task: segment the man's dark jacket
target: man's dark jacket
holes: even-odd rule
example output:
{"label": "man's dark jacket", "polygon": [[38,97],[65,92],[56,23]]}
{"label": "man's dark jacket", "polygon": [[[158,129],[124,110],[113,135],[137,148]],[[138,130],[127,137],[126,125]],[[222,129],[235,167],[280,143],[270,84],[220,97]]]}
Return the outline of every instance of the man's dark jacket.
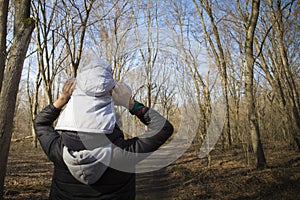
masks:
{"label": "man's dark jacket", "polygon": [[[85,147],[76,132],[64,131],[60,134],[54,129],[52,124],[58,117],[61,110],[56,108],[51,104],[43,109],[37,116],[34,122],[34,125],[37,136],[44,151],[48,157],[54,164],[54,171],[51,184],[50,199],[72,200],[95,199],[100,200],[104,199],[111,200],[116,200],[135,199],[135,173],[124,172],[108,167],[99,180],[92,184],[84,184],[75,179],[70,172],[63,159],[63,150],[64,146],[68,146],[69,150],[76,151],[84,150]],[[155,111],[151,110],[147,110],[139,117],[148,127],[152,132],[151,136],[142,138],[136,137],[125,140],[123,133],[116,124],[113,134],[107,134],[107,138],[116,146],[126,152],[146,153],[155,151],[157,149],[173,134],[173,127],[168,120],[167,120]],[[118,156],[113,156],[121,152],[116,150],[111,159]],[[136,158],[136,163],[144,158]],[[149,112],[155,113],[150,115]],[[163,122],[162,126],[158,125]],[[156,134],[152,134],[154,130]],[[134,167],[134,165],[129,167]]]}

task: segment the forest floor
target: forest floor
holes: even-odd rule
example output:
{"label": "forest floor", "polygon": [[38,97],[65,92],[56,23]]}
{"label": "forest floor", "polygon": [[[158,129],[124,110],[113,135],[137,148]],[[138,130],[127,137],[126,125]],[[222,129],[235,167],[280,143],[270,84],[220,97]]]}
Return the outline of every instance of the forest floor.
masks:
{"label": "forest floor", "polygon": [[[245,155],[242,150],[236,147],[225,152],[214,150],[211,153],[211,165],[207,167],[207,159],[199,159],[194,151],[190,150],[186,152],[175,162],[169,166],[158,171],[141,174],[137,174],[137,200],[151,199],[182,200],[220,199],[225,200],[256,199],[289,200],[295,200],[300,199],[300,153],[287,148],[265,148],[265,154],[267,159],[268,167],[260,170],[255,168],[255,165],[246,165]],[[50,163],[39,146],[37,149],[31,147],[30,141],[25,140],[20,142],[13,142],[11,146],[5,183],[5,199],[26,200],[48,199],[53,167],[52,163]],[[255,163],[254,157],[250,157],[250,163]]]}

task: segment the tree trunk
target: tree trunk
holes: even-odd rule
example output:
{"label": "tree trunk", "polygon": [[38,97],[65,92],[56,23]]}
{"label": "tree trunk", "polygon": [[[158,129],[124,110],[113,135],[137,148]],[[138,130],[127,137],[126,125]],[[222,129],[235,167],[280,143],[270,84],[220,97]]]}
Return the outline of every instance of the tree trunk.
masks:
{"label": "tree trunk", "polygon": [[2,85],[4,72],[6,59],[6,42],[7,28],[7,24],[8,6],[9,2],[8,0],[4,0],[0,2],[0,41],[0,93],[1,91]]}
{"label": "tree trunk", "polygon": [[245,83],[245,87],[246,99],[248,108],[247,111],[248,116],[248,120],[250,124],[250,131],[252,142],[253,149],[256,155],[257,159],[257,167],[262,168],[266,167],[266,161],[263,148],[260,137],[260,133],[257,114],[256,110],[254,94],[254,62],[255,62],[253,54],[254,34],[259,14],[260,0],[253,0],[252,5],[252,11],[251,15],[250,20],[247,25],[246,34],[245,48],[246,58],[246,64]]}
{"label": "tree trunk", "polygon": [[30,89],[30,71],[31,67],[29,63],[28,67],[27,82],[27,93],[30,110],[30,114],[31,132],[33,140],[32,142],[34,147],[37,148],[37,138],[34,127],[34,120],[37,114],[38,110],[38,102],[40,83],[41,85],[40,71],[38,71],[35,82],[34,91],[35,92],[31,92]]}
{"label": "tree trunk", "polygon": [[32,32],[34,28],[34,21],[30,17],[30,10],[31,0],[20,0],[18,1],[14,1],[15,10],[14,23],[14,36],[12,45],[10,49],[9,56],[5,72],[1,94],[0,99],[0,199],[3,198],[4,186],[4,181],[6,173],[6,167],[10,145],[11,135],[12,137],[13,119],[15,110],[17,93],[23,67],[24,62],[26,55]]}
{"label": "tree trunk", "polygon": [[1,91],[2,85],[4,72],[6,59],[6,44],[7,28],[7,24],[8,10],[9,0],[4,0],[0,2],[0,41],[0,93]]}

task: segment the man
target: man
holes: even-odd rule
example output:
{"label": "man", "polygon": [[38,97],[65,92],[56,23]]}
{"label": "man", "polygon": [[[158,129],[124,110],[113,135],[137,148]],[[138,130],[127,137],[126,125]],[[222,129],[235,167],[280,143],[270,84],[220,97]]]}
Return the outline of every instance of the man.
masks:
{"label": "man", "polygon": [[[134,168],[137,163],[145,158],[152,152],[158,149],[173,133],[173,127],[170,122],[155,111],[146,107],[142,104],[136,101],[131,98],[131,89],[125,84],[119,83],[115,83],[112,77],[111,68],[98,59],[95,59],[95,55],[90,55],[79,70],[76,80],[69,80],[64,84],[61,95],[54,103],[47,106],[38,114],[34,122],[35,129],[37,136],[44,151],[48,157],[54,164],[54,170],[50,193],[50,199],[74,200],[93,199],[105,199],[109,200],[120,199],[135,199],[135,179]],[[113,107],[115,105],[119,105],[128,109],[130,113],[140,119],[149,128],[145,133],[146,137],[141,138],[137,137],[131,139],[125,140],[123,133],[116,123],[115,114]],[[59,117],[56,128],[51,124]],[[67,105],[60,117],[61,109],[67,104]],[[56,131],[61,130],[61,135]]]}

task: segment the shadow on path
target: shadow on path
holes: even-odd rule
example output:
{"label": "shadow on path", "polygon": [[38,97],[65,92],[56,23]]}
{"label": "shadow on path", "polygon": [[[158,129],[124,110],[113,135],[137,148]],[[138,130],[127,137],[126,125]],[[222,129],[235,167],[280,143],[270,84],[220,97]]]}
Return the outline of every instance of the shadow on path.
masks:
{"label": "shadow on path", "polygon": [[174,199],[174,197],[172,191],[172,189],[176,188],[179,183],[175,181],[177,180],[172,180],[167,171],[166,168],[164,168],[157,171],[150,172],[146,173],[137,174],[136,179],[136,200],[145,200],[152,199],[150,200],[157,199],[169,200]]}

